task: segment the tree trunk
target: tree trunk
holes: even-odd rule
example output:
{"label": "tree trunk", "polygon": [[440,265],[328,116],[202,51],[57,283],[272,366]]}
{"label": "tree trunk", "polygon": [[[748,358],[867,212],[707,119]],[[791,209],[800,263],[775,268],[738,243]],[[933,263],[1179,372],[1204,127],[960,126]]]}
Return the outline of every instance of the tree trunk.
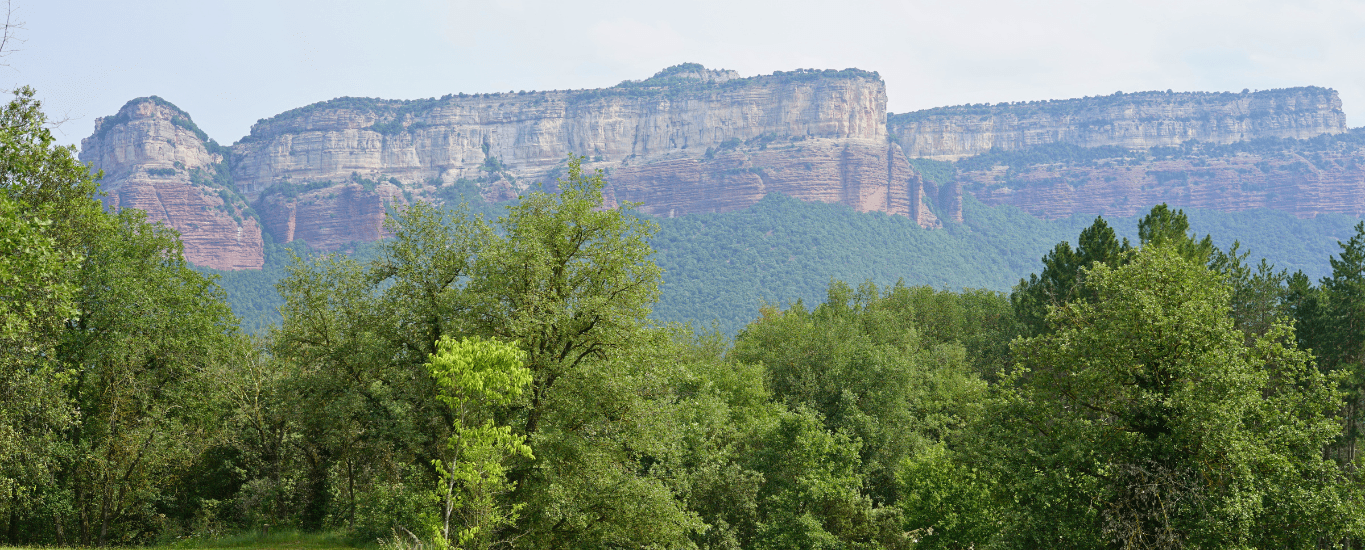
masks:
{"label": "tree trunk", "polygon": [[6,539],[8,543],[16,546],[20,544],[18,537],[18,510],[19,506],[18,502],[17,485],[11,487],[11,496],[9,500],[9,505],[10,511],[7,535]]}

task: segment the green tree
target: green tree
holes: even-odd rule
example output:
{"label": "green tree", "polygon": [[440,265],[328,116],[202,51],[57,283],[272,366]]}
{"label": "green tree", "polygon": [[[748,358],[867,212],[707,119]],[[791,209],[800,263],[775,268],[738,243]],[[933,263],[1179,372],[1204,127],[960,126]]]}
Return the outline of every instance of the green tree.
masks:
{"label": "green tree", "polygon": [[[986,387],[969,357],[991,364],[998,358],[967,350],[964,341],[981,350],[990,349],[998,337],[995,314],[1008,310],[1002,295],[993,300],[971,293],[962,295],[897,285],[882,291],[868,282],[856,290],[837,282],[830,285],[827,300],[808,312],[801,302],[784,311],[768,308],[738,336],[731,356],[737,361],[763,365],[773,397],[785,406],[791,418],[783,418],[766,438],[785,437],[779,451],[763,450],[758,453],[792,453],[779,460],[759,461],[753,468],[766,477],[759,513],[768,522],[765,533],[784,533],[786,543],[826,541],[850,546],[906,544],[898,500],[923,487],[898,484],[897,475],[904,461],[951,439],[977,416]],[[829,469],[854,467],[856,491],[830,489],[850,482]],[[805,492],[840,501],[793,509],[782,508],[811,497]],[[824,433],[816,434],[801,425],[818,418]],[[811,487],[785,479],[830,480]],[[829,461],[850,452],[856,460]],[[914,521],[934,521],[921,515]]]}
{"label": "green tree", "polygon": [[1339,430],[1330,414],[1336,403],[1335,384],[1311,366],[1309,355],[1292,347],[1292,329],[1281,323],[1249,342],[1230,317],[1229,292],[1220,275],[1187,258],[1186,251],[1168,244],[1145,247],[1121,268],[1095,265],[1086,276],[1098,299],[1054,309],[1047,319],[1054,332],[1015,342],[1014,349],[1021,367],[1002,389],[1003,395],[979,434],[975,452],[992,464],[1014,503],[1006,536],[1009,546],[1120,547],[1311,547],[1341,537],[1357,516],[1336,466],[1322,457],[1321,449]]}
{"label": "green tree", "polygon": [[[1077,300],[1092,300],[1097,298],[1093,289],[1088,288],[1085,279],[1085,272],[1097,263],[1113,268],[1125,263],[1133,248],[1125,238],[1121,243],[1102,217],[1097,217],[1096,222],[1080,233],[1077,247],[1073,250],[1068,242],[1060,243],[1042,259],[1044,267],[1041,273],[1032,275],[1026,280],[1021,279],[1010,298],[1017,316],[1029,334],[1043,334],[1047,332],[1046,318],[1050,309]],[[1171,210],[1165,203],[1154,207],[1138,222],[1139,246],[1168,245],[1176,249],[1181,256],[1192,261],[1204,263],[1209,261],[1215,251],[1210,235],[1198,241],[1196,235],[1188,234],[1189,226],[1188,219],[1182,210]]]}
{"label": "green tree", "polygon": [[985,472],[963,462],[956,451],[941,443],[903,460],[897,478],[903,496],[898,505],[905,518],[905,526],[917,541],[916,548],[944,549],[963,549],[987,546],[996,536],[1000,525],[997,505],[994,501],[992,481]]}
{"label": "green tree", "polygon": [[[531,379],[530,372],[523,365],[525,353],[513,345],[476,339],[454,340],[446,337],[438,342],[438,349],[428,364],[439,390],[438,399],[454,410],[455,424],[446,446],[448,454],[434,463],[440,479],[437,491],[440,504],[438,547],[484,550],[493,546],[499,529],[515,524],[521,505],[504,506],[497,500],[513,488],[506,478],[506,461],[511,457],[534,458],[523,436],[513,433],[510,425],[495,425],[490,407],[505,406],[517,399]],[[452,515],[458,523],[452,527]]]}
{"label": "green tree", "polygon": [[502,338],[521,342],[534,378],[530,390],[530,403],[525,412],[525,434],[536,433],[556,382],[574,372],[584,362],[609,358],[612,352],[638,343],[651,305],[657,300],[661,272],[652,260],[648,240],[657,230],[657,224],[631,214],[629,203],[619,208],[604,208],[603,173],[584,174],[581,165],[582,157],[569,157],[566,178],[558,183],[559,193],[533,192],[521,198],[498,223],[503,235],[491,241],[479,260],[470,288],[480,302],[477,314],[486,320],[482,330]]}
{"label": "green tree", "polygon": [[143,212],[131,209],[109,217],[95,239],[87,245],[81,272],[76,316],[69,320],[57,349],[70,400],[81,412],[79,425],[68,432],[66,443],[72,451],[64,468],[64,488],[71,491],[73,511],[77,515],[81,543],[103,546],[112,542],[134,542],[152,534],[157,511],[151,504],[165,497],[171,481],[217,437],[216,406],[218,395],[210,385],[208,373],[230,347],[238,324],[223,300],[221,289],[189,267],[183,257],[177,234],[164,226],[147,224]]}
{"label": "green tree", "polygon": [[98,175],[76,159],[74,148],[57,146],[32,90],[22,87],[0,113],[0,225],[5,226],[3,246],[11,247],[0,268],[7,278],[0,313],[4,323],[3,386],[0,441],[15,446],[0,450],[0,496],[8,510],[7,538],[12,541],[100,544],[146,540],[158,531],[157,513],[172,511],[175,481],[218,434],[212,412],[215,399],[203,376],[233,337],[235,323],[213,283],[187,268],[176,233],[162,226],[148,224],[140,212],[105,213],[98,199]]}
{"label": "green tree", "polygon": [[1115,233],[1101,217],[1097,217],[1092,225],[1081,232],[1077,247],[1073,250],[1068,242],[1060,242],[1042,260],[1044,267],[1040,275],[1033,275],[1027,280],[1021,280],[1010,297],[1018,319],[1031,334],[1041,334],[1047,331],[1045,321],[1049,310],[1076,299],[1092,298],[1093,293],[1085,291],[1084,278],[1085,270],[1097,263],[1113,267],[1120,265],[1131,246],[1125,238],[1121,244]]}
{"label": "green tree", "polygon": [[1294,287],[1302,296],[1298,318],[1308,331],[1306,344],[1318,355],[1325,371],[1341,373],[1345,396],[1340,413],[1345,429],[1331,451],[1343,465],[1357,462],[1362,431],[1362,417],[1365,413],[1365,222],[1355,226],[1356,233],[1352,238],[1339,244],[1340,254],[1330,259],[1333,275],[1322,279],[1318,289],[1312,292],[1302,280]]}
{"label": "green tree", "polygon": [[402,525],[413,526],[421,509],[418,487],[433,486],[437,472],[429,466],[446,454],[444,448],[454,422],[452,411],[437,399],[437,387],[426,365],[442,338],[468,336],[472,331],[471,299],[466,291],[473,264],[491,234],[486,224],[466,208],[441,209],[420,202],[385,221],[395,237],[380,244],[376,258],[365,262],[332,254],[309,261],[298,259],[289,269],[290,275],[280,283],[283,323],[272,336],[274,355],[297,366],[289,384],[300,405],[292,428],[299,433],[303,469],[297,514],[303,526],[315,529],[327,526],[328,518],[344,518],[359,540],[373,540]]}

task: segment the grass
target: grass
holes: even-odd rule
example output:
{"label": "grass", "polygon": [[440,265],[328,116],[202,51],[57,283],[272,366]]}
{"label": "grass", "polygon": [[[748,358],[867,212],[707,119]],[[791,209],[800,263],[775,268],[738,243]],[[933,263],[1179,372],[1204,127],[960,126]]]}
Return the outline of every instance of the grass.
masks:
{"label": "grass", "polygon": [[344,535],[336,532],[306,533],[295,530],[283,529],[263,535],[258,531],[251,531],[210,539],[187,540],[172,544],[168,548],[176,550],[185,550],[202,548],[211,549],[291,550],[310,549],[355,548]]}
{"label": "grass", "polygon": [[[349,542],[343,534],[335,532],[309,533],[285,529],[264,535],[258,531],[249,531],[213,538],[194,538],[178,541],[167,545],[146,547],[150,550],[238,549],[251,550],[298,550],[359,548]],[[0,546],[0,550],[32,550],[36,548],[47,550],[81,550],[76,547],[16,547]]]}

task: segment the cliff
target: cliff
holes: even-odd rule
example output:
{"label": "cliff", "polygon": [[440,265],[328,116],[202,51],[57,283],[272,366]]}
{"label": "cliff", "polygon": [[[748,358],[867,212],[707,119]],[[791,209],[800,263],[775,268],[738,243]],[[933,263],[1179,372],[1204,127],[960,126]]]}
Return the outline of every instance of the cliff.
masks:
{"label": "cliff", "polygon": [[1042,218],[1058,218],[1074,214],[1131,216],[1162,202],[1175,206],[1203,208],[1229,212],[1263,207],[1288,212],[1304,219],[1323,213],[1365,215],[1365,131],[1355,130],[1349,133],[1306,140],[1263,139],[1224,146],[1190,142],[1179,148],[1157,148],[1146,152],[1126,153],[1108,149],[1074,150],[1047,160],[1047,151],[986,155],[957,162],[956,184],[987,205],[1011,204]]}
{"label": "cliff", "polygon": [[1304,87],[1241,93],[1171,92],[1146,92],[1061,100],[953,106],[892,115],[888,119],[889,131],[909,156],[951,161],[993,150],[1016,151],[1048,143],[1063,143],[1087,147],[1113,146],[1134,149],[1179,145],[1190,140],[1221,144],[1268,137],[1305,139],[1322,134],[1338,134],[1346,131],[1341,102],[1335,90],[1315,87]]}
{"label": "cliff", "polygon": [[115,116],[96,119],[94,135],[82,140],[79,159],[105,172],[100,187],[108,194],[103,199],[108,207],[116,209],[133,208],[144,210],[151,221],[162,222],[180,232],[187,260],[196,264],[224,270],[261,268],[263,261],[263,245],[261,227],[253,217],[245,200],[234,191],[224,156],[229,152],[209,141],[187,114],[165,100],[153,96],[133,100],[124,105]]}
{"label": "cliff", "polygon": [[[927,227],[938,223],[919,200],[922,184],[896,145],[887,142],[884,84],[876,74],[862,71],[797,71],[742,79],[732,71],[711,71],[693,63],[669,68],[644,81],[628,81],[608,89],[448,96],[410,102],[347,97],[315,104],[262,120],[233,149],[233,177],[238,188],[252,200],[269,230],[281,243],[300,237],[325,250],[358,235],[344,231],[304,232],[283,229],[326,226],[331,219],[351,219],[362,209],[366,216],[382,215],[383,202],[432,198],[444,187],[463,181],[475,182],[487,199],[502,200],[555,180],[570,153],[587,157],[586,167],[606,171],[610,199],[641,202],[643,211],[663,217],[746,208],[772,191],[803,199],[843,203],[861,211],[881,211],[913,217]],[[371,181],[379,202],[330,207],[321,197],[346,198],[345,187]],[[341,226],[360,225],[365,235],[375,234],[368,218]],[[286,197],[299,188],[310,189],[308,197]],[[311,200],[320,210],[311,213],[300,201]]]}

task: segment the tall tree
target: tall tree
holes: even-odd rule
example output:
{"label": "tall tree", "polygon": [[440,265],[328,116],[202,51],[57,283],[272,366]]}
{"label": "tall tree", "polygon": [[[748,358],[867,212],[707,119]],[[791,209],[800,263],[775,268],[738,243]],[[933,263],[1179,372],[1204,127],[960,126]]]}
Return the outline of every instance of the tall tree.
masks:
{"label": "tall tree", "polygon": [[1011,546],[1166,548],[1219,546],[1310,548],[1344,535],[1358,513],[1334,464],[1322,458],[1321,449],[1339,430],[1331,416],[1337,402],[1334,384],[1311,366],[1308,355],[1292,347],[1292,329],[1278,321],[1266,334],[1248,342],[1229,316],[1229,290],[1218,275],[1170,243],[1146,246],[1123,267],[1094,266],[1087,277],[1098,299],[1069,304],[1048,315],[1053,332],[1014,343],[1020,366],[982,432],[979,449],[994,465],[1017,505],[1006,539]]}
{"label": "tall tree", "polygon": [[1040,334],[1046,331],[1045,320],[1049,310],[1076,299],[1090,298],[1093,293],[1084,291],[1084,270],[1097,263],[1116,268],[1123,260],[1123,255],[1132,248],[1126,239],[1120,242],[1112,228],[1101,217],[1097,217],[1094,223],[1080,234],[1077,247],[1073,250],[1068,242],[1060,242],[1042,260],[1044,267],[1041,273],[1032,275],[1026,280],[1021,279],[1010,298],[1018,318],[1030,334]]}
{"label": "tall tree", "polygon": [[1362,433],[1362,417],[1365,413],[1365,221],[1355,226],[1356,234],[1347,241],[1339,243],[1340,253],[1331,259],[1332,275],[1323,279],[1317,292],[1313,293],[1300,284],[1295,286],[1305,295],[1299,312],[1301,321],[1310,331],[1309,345],[1319,357],[1323,367],[1330,372],[1340,373],[1346,393],[1342,407],[1341,415],[1345,428],[1340,441],[1331,449],[1342,464],[1353,464],[1357,461]]}
{"label": "tall tree", "polygon": [[504,235],[493,241],[478,262],[470,290],[477,295],[485,332],[520,343],[526,349],[533,380],[523,428],[528,435],[537,432],[555,384],[587,361],[600,360],[639,341],[651,306],[658,298],[661,271],[653,261],[648,239],[658,230],[657,224],[632,214],[630,203],[618,208],[604,208],[602,172],[585,173],[581,166],[582,157],[569,157],[566,178],[558,182],[559,194],[534,192],[521,198],[498,223]]}
{"label": "tall tree", "polygon": [[214,403],[217,395],[209,385],[208,371],[230,346],[237,325],[217,286],[186,265],[176,233],[164,226],[147,224],[143,212],[130,209],[111,217],[87,249],[80,274],[81,288],[77,300],[77,315],[68,320],[56,353],[69,380],[68,396],[81,413],[79,426],[70,431],[67,442],[73,452],[66,466],[65,487],[71,491],[82,544],[104,545],[116,541],[134,541],[148,534],[147,527],[156,511],[149,506],[169,488],[168,479],[180,473],[216,436]]}
{"label": "tall tree", "polygon": [[94,174],[77,160],[73,148],[57,146],[32,88],[20,88],[0,111],[0,506],[1,536],[12,543],[33,542],[61,534],[52,532],[59,499],[50,489],[60,468],[62,434],[79,418],[64,391],[60,365],[53,358],[66,320],[75,317],[82,241],[103,214],[94,195],[98,188]]}

